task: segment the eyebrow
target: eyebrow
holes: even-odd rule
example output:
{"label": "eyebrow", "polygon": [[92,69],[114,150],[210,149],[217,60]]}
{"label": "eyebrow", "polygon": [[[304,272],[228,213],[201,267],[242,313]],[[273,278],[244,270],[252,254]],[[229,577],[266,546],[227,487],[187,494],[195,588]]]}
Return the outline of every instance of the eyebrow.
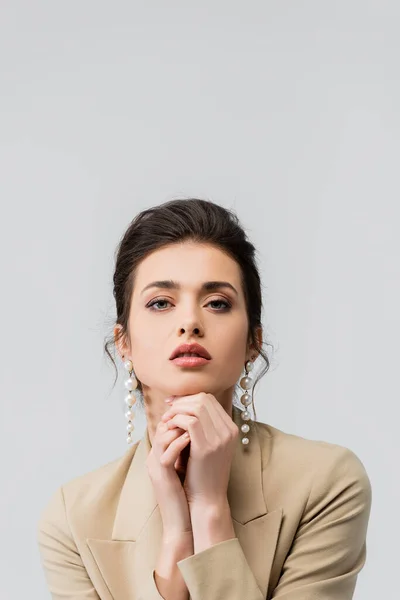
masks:
{"label": "eyebrow", "polygon": [[[212,291],[217,290],[223,288],[227,288],[233,290],[236,295],[238,295],[236,288],[230,283],[226,281],[208,281],[203,283],[201,287],[201,291]],[[141,295],[147,290],[154,287],[158,288],[180,290],[181,286],[178,282],[171,280],[161,280],[152,282],[143,288]]]}

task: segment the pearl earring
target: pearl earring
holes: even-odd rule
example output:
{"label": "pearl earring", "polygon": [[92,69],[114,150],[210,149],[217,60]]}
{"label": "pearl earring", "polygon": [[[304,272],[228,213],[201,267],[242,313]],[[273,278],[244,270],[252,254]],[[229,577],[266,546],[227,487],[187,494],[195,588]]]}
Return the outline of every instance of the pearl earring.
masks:
{"label": "pearl earring", "polygon": [[134,411],[133,407],[136,402],[136,399],[134,391],[138,387],[138,382],[133,372],[133,366],[132,361],[128,359],[124,364],[125,369],[129,372],[129,378],[125,382],[125,386],[128,391],[128,395],[124,398],[128,409],[124,416],[129,420],[126,428],[128,433],[126,440],[128,444],[132,444],[132,433],[134,429],[133,421],[134,417]]}
{"label": "pearl earring", "polygon": [[[246,422],[242,424],[240,429],[245,435],[250,431],[250,427],[247,421],[250,421],[251,417],[248,407],[252,402],[251,396],[249,391],[251,388],[253,381],[249,376],[249,372],[253,370],[253,362],[250,360],[245,363],[245,375],[240,381],[240,385],[245,392],[241,397],[241,403],[243,404],[244,408],[241,414],[241,419]],[[249,445],[249,438],[246,436],[244,436],[241,441],[243,445]]]}

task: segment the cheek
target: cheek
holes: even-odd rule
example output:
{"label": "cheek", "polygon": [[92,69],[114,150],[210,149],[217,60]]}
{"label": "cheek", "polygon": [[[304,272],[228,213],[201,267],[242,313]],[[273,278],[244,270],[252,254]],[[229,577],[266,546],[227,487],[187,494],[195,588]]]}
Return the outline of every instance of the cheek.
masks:
{"label": "cheek", "polygon": [[141,312],[137,311],[137,317],[130,322],[130,336],[132,343],[132,347],[133,351],[137,350],[137,354],[140,352],[148,353],[149,352],[154,352],[155,347],[156,348],[160,349],[160,345],[165,337],[165,323],[160,319],[151,316],[146,312]]}
{"label": "cheek", "polygon": [[224,363],[223,368],[230,378],[239,377],[244,367],[246,353],[247,337],[247,322],[241,319],[240,322],[232,323],[230,328],[226,328],[224,334],[219,335],[219,355]]}
{"label": "cheek", "polygon": [[130,340],[131,338],[132,357],[135,373],[141,382],[149,384],[156,378],[156,374],[160,371],[160,366],[164,358],[163,353],[164,344],[162,343],[163,335],[161,328],[156,326],[153,321],[144,318],[138,319],[131,323]]}

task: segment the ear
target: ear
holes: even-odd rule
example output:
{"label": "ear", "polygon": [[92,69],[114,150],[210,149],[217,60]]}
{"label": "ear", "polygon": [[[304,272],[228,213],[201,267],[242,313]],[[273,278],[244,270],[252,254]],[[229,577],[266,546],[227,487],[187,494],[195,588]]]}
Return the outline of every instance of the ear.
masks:
{"label": "ear", "polygon": [[122,335],[118,340],[116,336],[121,335],[122,327],[120,324],[116,324],[113,331],[114,334],[114,338],[117,350],[122,360],[123,355],[126,358],[130,353],[130,348],[126,341],[126,336]]}
{"label": "ear", "polygon": [[263,335],[262,326],[260,326],[255,329],[255,340],[252,340],[250,336],[247,354],[246,355],[246,360],[250,360],[254,361],[259,355],[259,350],[258,352],[257,347],[262,347],[263,339]]}

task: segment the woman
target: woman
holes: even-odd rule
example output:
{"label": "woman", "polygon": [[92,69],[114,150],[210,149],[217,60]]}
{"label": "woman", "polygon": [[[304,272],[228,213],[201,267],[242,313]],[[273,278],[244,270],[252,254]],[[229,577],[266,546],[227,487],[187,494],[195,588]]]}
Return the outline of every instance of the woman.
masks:
{"label": "woman", "polygon": [[[129,374],[127,403],[128,439],[131,443],[135,400],[144,405],[147,421],[146,434],[121,457],[58,488],[40,516],[38,539],[44,570],[53,599],[118,600],[244,600],[280,599],[285,600],[350,600],[366,556],[366,535],[371,503],[371,488],[368,476],[359,458],[346,447],[291,435],[250,417],[255,367],[260,366],[259,377],[267,371],[270,363],[263,349],[261,284],[253,248],[234,213],[211,202],[194,199],[171,201],[140,213],[131,223],[119,245],[114,278],[117,317],[112,339],[105,346],[114,343]],[[241,388],[239,405],[233,403],[237,381]]]}

